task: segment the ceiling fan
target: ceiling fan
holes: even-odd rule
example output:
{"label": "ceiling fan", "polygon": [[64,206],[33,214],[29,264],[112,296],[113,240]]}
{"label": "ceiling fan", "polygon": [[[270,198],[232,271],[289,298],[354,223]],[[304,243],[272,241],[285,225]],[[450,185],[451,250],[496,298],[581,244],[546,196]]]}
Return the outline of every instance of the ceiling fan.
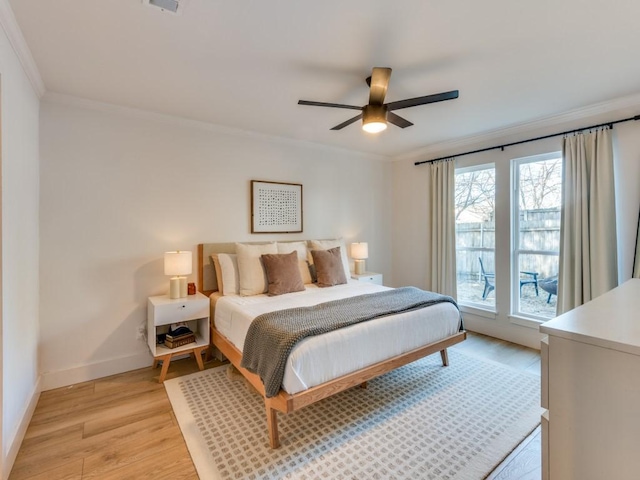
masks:
{"label": "ceiling fan", "polygon": [[303,100],[299,100],[298,105],[305,105],[358,110],[362,113],[330,129],[339,130],[361,119],[363,120],[363,130],[372,133],[377,133],[387,128],[387,121],[401,128],[409,127],[414,124],[392,112],[401,109],[458,98],[459,94],[457,90],[397,101],[384,104],[384,102],[392,70],[391,68],[373,67],[372,75],[365,80],[370,88],[369,103],[363,107],[348,105]]}

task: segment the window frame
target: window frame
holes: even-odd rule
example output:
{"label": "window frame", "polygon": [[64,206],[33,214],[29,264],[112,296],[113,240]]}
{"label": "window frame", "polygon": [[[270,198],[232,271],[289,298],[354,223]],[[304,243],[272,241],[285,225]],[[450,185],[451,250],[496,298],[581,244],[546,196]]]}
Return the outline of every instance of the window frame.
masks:
{"label": "window frame", "polygon": [[[510,240],[511,244],[510,259],[510,317],[514,319],[523,320],[526,327],[531,322],[537,324],[542,324],[551,318],[520,311],[520,255],[532,254],[533,255],[555,255],[559,257],[559,251],[520,249],[520,211],[519,204],[520,166],[529,163],[533,163],[555,159],[562,159],[562,151],[552,152],[511,159],[510,163],[511,173],[511,184],[510,188],[511,196],[510,208],[511,218],[511,225]],[[511,320],[515,323],[521,324],[520,322]]]}
{"label": "window frame", "polygon": [[[461,300],[458,297],[457,301],[463,312],[466,311],[484,317],[495,319],[498,313],[497,308],[497,283],[496,281],[497,273],[494,265],[494,272],[496,275],[494,278],[494,301],[493,305],[487,305],[477,302]],[[460,174],[471,173],[475,171],[486,170],[493,170],[494,178],[494,185],[497,189],[497,174],[496,161],[475,165],[455,168],[454,176]],[[495,260],[496,256],[496,251],[495,246],[493,248],[483,247],[474,247],[474,250],[481,252],[493,252]],[[458,249],[456,237],[455,251],[457,256]],[[495,236],[497,232],[497,226],[494,232],[494,246],[495,244]],[[457,281],[457,266],[456,268],[456,283]],[[496,195],[494,191],[494,204]],[[495,221],[495,209],[494,211],[494,223]],[[457,237],[457,228],[456,235]]]}

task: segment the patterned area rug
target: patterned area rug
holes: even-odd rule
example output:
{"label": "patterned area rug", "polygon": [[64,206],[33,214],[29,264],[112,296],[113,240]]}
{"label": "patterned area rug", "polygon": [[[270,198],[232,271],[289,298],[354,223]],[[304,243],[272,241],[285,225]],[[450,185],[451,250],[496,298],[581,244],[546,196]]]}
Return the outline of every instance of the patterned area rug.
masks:
{"label": "patterned area rug", "polygon": [[354,388],[288,415],[278,414],[281,445],[276,451],[269,448],[263,399],[248,389],[243,381],[229,380],[225,366],[166,381],[165,387],[201,480],[234,479],[438,479],[483,479],[540,423],[540,380],[538,376],[514,370],[506,366],[462,354],[449,349],[450,367],[442,367],[439,353],[435,354],[370,381],[367,389]]}

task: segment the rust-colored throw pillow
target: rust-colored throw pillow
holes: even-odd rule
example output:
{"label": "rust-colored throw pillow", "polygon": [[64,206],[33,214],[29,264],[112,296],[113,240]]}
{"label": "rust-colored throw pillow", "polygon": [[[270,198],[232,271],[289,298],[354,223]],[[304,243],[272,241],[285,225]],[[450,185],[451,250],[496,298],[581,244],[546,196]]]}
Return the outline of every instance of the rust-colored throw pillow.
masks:
{"label": "rust-colored throw pillow", "polygon": [[326,287],[348,283],[347,282],[342,260],[340,247],[335,247],[327,250],[310,250],[312,255],[316,271],[318,287]]}
{"label": "rust-colored throw pillow", "polygon": [[298,263],[298,255],[295,250],[290,253],[286,254],[264,254],[261,256],[266,273],[268,282],[268,295],[272,296],[301,291],[306,290],[302,280]]}

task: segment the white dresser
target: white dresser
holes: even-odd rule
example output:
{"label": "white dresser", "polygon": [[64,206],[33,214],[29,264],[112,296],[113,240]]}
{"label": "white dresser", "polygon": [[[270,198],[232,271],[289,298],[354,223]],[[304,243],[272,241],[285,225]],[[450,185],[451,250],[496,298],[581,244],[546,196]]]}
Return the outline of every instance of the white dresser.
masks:
{"label": "white dresser", "polygon": [[542,418],[543,479],[558,480],[600,480],[604,479],[633,480],[640,478],[640,279],[633,279],[592,301],[541,325],[540,331],[549,335],[542,343],[542,406],[547,409]]}

